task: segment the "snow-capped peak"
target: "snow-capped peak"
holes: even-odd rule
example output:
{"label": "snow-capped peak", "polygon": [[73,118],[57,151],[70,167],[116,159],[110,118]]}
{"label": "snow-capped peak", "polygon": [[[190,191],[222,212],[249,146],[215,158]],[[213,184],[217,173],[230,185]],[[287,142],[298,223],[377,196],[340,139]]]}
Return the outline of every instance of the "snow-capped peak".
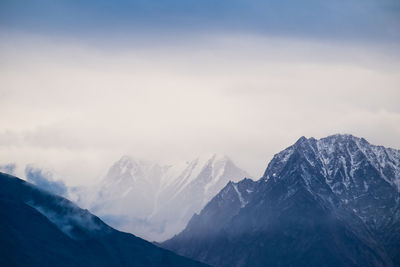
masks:
{"label": "snow-capped peak", "polygon": [[381,178],[394,187],[400,192],[400,150],[373,145],[363,138],[359,138],[349,134],[337,134],[319,139],[302,137],[293,145],[275,155],[273,159],[268,166],[263,178],[265,181],[273,177],[279,177],[279,174],[284,168],[293,155],[300,156],[314,168],[318,166],[327,180],[329,184],[337,182],[335,177],[338,171],[342,171],[345,178],[344,184],[346,188],[354,177],[355,172],[361,168],[367,163],[371,165],[379,174]]}
{"label": "snow-capped peak", "polygon": [[183,228],[194,213],[200,211],[209,200],[213,197],[226,185],[229,180],[238,181],[248,176],[246,172],[237,167],[228,156],[213,153],[200,156],[190,161],[185,161],[170,165],[165,165],[136,159],[131,156],[124,156],[113,164],[99,187],[98,192],[99,199],[90,199],[94,204],[96,213],[100,215],[122,217],[128,219],[127,223],[122,226],[109,222],[122,230],[132,232],[150,240],[161,240],[171,236]]}

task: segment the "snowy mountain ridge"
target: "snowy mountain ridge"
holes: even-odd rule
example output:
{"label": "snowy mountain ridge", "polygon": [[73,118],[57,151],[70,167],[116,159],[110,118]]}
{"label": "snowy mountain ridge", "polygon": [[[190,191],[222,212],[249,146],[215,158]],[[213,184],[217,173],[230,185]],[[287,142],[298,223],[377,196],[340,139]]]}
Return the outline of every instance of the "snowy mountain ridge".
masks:
{"label": "snowy mountain ridge", "polygon": [[230,180],[237,181],[249,175],[240,169],[225,155],[212,154],[197,158],[189,162],[183,162],[172,165],[163,165],[153,162],[138,160],[130,156],[124,156],[118,161],[112,165],[104,179],[96,186],[82,190],[77,190],[75,194],[75,200],[81,205],[88,208],[106,220],[110,224],[118,229],[134,233],[146,239],[159,241],[168,238],[182,230],[193,214],[199,212],[209,200],[217,194]]}
{"label": "snowy mountain ridge", "polygon": [[[332,183],[332,179],[340,169],[339,166],[342,167],[346,179],[344,184],[347,188],[354,175],[355,171],[359,168],[363,161],[357,161],[360,157],[369,162],[379,173],[384,180],[400,191],[400,150],[373,145],[363,138],[359,138],[349,134],[336,134],[319,140],[312,138],[308,138],[302,137],[292,146],[275,155],[273,161],[280,160],[279,164],[285,164],[293,153],[296,148],[300,147],[303,149],[311,149],[316,158],[310,158],[310,154],[305,154],[305,158],[311,166],[315,167],[318,165],[324,173],[323,174],[327,178],[326,182],[334,189]],[[270,174],[272,166],[268,167],[264,175],[264,179],[268,179],[276,176]],[[336,157],[338,152],[341,154],[339,158]],[[277,165],[273,165],[278,169]]]}
{"label": "snowy mountain ridge", "polygon": [[165,248],[215,266],[263,266],[268,265],[281,266],[304,265],[321,266],[400,266],[400,194],[399,190],[400,150],[372,145],[364,139],[349,135],[333,135],[319,139],[301,137],[296,143],[276,154],[268,165],[264,174],[257,182],[249,179],[229,183],[206,205],[199,215],[193,216],[184,231],[162,244]]}

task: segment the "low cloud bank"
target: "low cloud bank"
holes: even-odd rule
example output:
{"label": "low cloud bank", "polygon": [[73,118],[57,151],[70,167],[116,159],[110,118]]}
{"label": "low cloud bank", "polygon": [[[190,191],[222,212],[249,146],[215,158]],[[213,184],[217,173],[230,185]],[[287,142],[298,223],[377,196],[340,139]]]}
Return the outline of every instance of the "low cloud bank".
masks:
{"label": "low cloud bank", "polygon": [[0,172],[7,173],[5,174],[15,175],[16,164],[14,163],[10,163],[2,165],[0,163]]}
{"label": "low cloud bank", "polygon": [[25,169],[26,180],[34,184],[40,188],[47,191],[57,195],[64,196],[66,196],[68,190],[66,185],[61,181],[53,180],[52,174],[49,172],[33,166],[31,165],[27,165]]}

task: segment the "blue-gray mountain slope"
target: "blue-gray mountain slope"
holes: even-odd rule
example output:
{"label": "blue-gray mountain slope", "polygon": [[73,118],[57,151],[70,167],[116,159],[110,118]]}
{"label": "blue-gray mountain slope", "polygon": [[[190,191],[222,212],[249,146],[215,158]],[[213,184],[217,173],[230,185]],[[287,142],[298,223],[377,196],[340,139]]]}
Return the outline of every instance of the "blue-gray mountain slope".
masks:
{"label": "blue-gray mountain slope", "polygon": [[193,217],[183,232],[161,245],[183,255],[217,266],[400,266],[400,198],[399,194],[400,168],[400,151],[370,144],[365,140],[349,135],[334,135],[320,140],[301,138],[293,145],[274,156],[261,179],[257,182],[247,179],[234,183],[229,183],[217,196],[212,199],[199,215]]}
{"label": "blue-gray mountain slope", "polygon": [[104,223],[97,217],[82,209],[66,199],[39,189],[35,186],[22,180],[0,172],[0,266],[86,266],[183,266],[205,266],[204,264],[179,256],[132,235],[115,230]]}

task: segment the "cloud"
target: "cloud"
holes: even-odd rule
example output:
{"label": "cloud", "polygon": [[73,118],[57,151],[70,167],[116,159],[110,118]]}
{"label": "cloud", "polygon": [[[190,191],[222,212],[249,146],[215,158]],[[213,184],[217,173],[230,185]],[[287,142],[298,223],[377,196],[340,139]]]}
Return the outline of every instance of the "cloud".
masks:
{"label": "cloud", "polygon": [[40,188],[51,193],[62,196],[66,196],[68,190],[65,184],[61,181],[57,181],[53,180],[52,175],[51,173],[38,168],[31,165],[27,165],[25,169],[25,173],[27,181],[32,183],[39,187]]}
{"label": "cloud", "polygon": [[50,199],[48,203],[36,203],[33,201],[28,201],[28,205],[35,209],[50,220],[54,224],[65,234],[71,238],[76,240],[88,238],[91,234],[96,234],[100,231],[107,233],[108,227],[86,210],[82,210],[74,204],[64,199]]}
{"label": "cloud", "polygon": [[125,154],[169,164],[193,159],[204,153],[215,153],[227,154],[254,177],[259,177],[264,171],[270,158],[276,153],[290,145],[302,135],[320,137],[339,132],[352,133],[377,144],[399,148],[400,107],[398,103],[399,96],[400,72],[398,51],[388,46],[354,45],[282,38],[267,38],[251,35],[230,35],[208,36],[197,39],[169,42],[145,46],[120,46],[105,48],[86,46],[79,42],[54,42],[47,39],[22,37],[14,43],[3,42],[1,51],[0,78],[2,85],[0,92],[0,159],[4,162],[16,162],[20,167],[32,162],[58,171],[55,177],[76,185],[101,178],[113,162]]}
{"label": "cloud", "polygon": [[14,163],[10,163],[2,165],[0,163],[0,171],[11,175],[15,175],[16,164]]}

